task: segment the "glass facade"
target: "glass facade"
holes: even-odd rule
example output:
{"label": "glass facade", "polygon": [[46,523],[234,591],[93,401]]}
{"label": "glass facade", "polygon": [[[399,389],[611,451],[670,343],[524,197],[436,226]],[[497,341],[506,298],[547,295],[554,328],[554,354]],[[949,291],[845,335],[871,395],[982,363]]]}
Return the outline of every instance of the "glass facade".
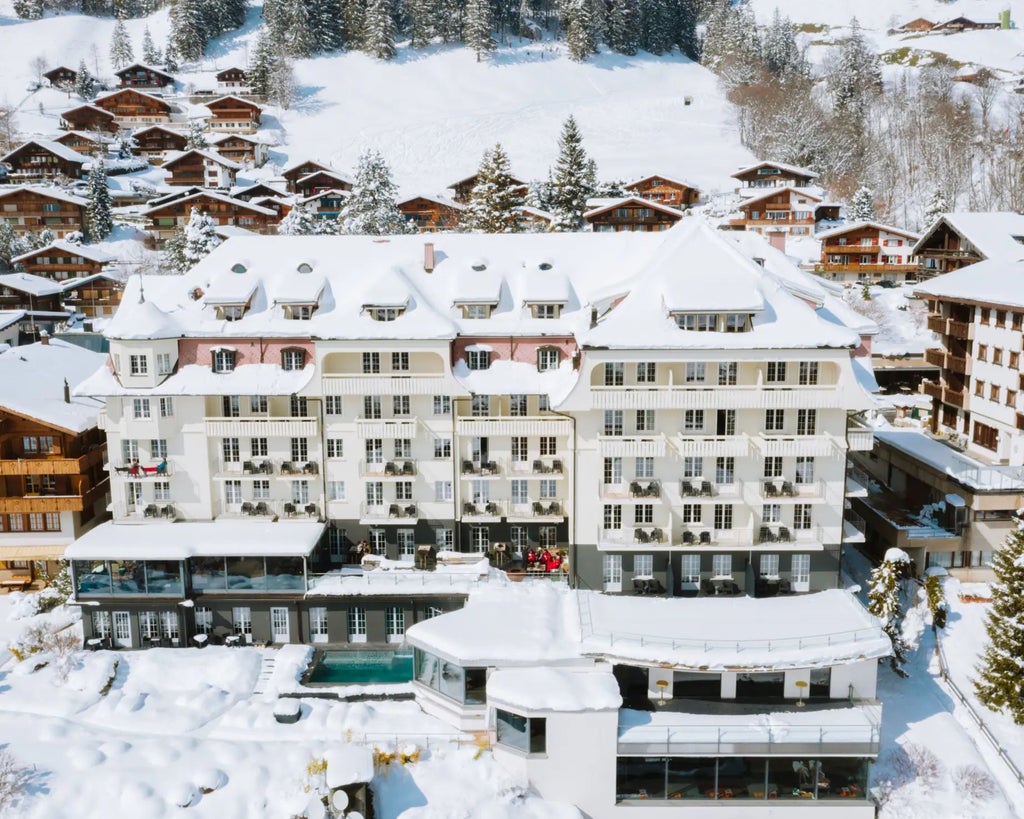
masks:
{"label": "glass facade", "polygon": [[303,557],[202,557],[189,559],[189,569],[192,579],[193,589],[198,592],[235,591],[285,592],[305,591]]}
{"label": "glass facade", "polygon": [[496,739],[498,744],[506,746],[527,754],[542,754],[546,752],[546,718],[527,717],[503,710],[496,709]]}
{"label": "glass facade", "polygon": [[420,649],[414,649],[415,679],[435,691],[458,702],[469,705],[481,705],[486,703],[485,689],[486,685],[486,668],[464,668]]}
{"label": "glass facade", "polygon": [[72,562],[77,594],[85,596],[152,595],[184,596],[184,587],[180,562],[175,561],[154,561],[98,560],[84,561],[80,560]]}

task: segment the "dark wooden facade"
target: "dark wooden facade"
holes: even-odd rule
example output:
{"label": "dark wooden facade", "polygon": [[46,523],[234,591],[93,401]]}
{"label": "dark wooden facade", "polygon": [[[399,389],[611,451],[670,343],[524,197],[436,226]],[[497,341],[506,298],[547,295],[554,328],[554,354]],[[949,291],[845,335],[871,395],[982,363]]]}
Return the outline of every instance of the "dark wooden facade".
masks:
{"label": "dark wooden facade", "polygon": [[93,105],[87,104],[70,109],[61,114],[61,127],[67,130],[74,130],[90,132],[115,133],[119,130],[119,126],[113,113]]}
{"label": "dark wooden facade", "polygon": [[306,160],[283,171],[282,176],[286,182],[288,192],[295,193],[298,180],[317,171],[326,171],[331,172],[334,170],[327,165],[311,160]]}
{"label": "dark wooden facade", "polygon": [[398,203],[398,209],[406,219],[414,223],[420,232],[431,232],[456,229],[461,216],[462,207],[455,203],[429,197],[419,196]]}
{"label": "dark wooden facade", "polygon": [[868,223],[830,231],[822,235],[822,250],[820,263],[815,270],[827,278],[843,281],[865,278],[872,281],[879,278],[900,281],[917,272],[917,264],[910,252],[918,237],[909,233],[901,233]]}
{"label": "dark wooden facade", "polygon": [[138,88],[159,89],[174,85],[174,80],[173,76],[156,68],[136,63],[114,72],[119,79],[120,88]]}
{"label": "dark wooden facade", "polygon": [[919,261],[919,273],[921,278],[928,278],[950,272],[986,259],[984,255],[963,236],[943,220],[933,227],[918,244],[916,248]]}
{"label": "dark wooden facade", "polygon": [[95,100],[94,105],[112,114],[120,127],[139,127],[153,124],[170,122],[171,108],[169,104],[161,99],[132,88],[125,88]]}
{"label": "dark wooden facade", "polygon": [[208,126],[211,130],[235,133],[254,133],[259,127],[261,120],[261,107],[255,103],[235,96],[226,96],[208,103],[205,106],[210,110],[211,116],[207,122]]}
{"label": "dark wooden facade", "polygon": [[40,291],[38,280],[25,278],[19,281],[19,274],[5,274],[0,277],[0,310],[24,310],[37,313],[58,314],[64,312],[62,287],[56,281],[44,291]]}
{"label": "dark wooden facade", "polygon": [[683,215],[681,211],[636,197],[631,197],[588,211],[583,217],[586,224],[590,225],[594,232],[653,232],[666,230],[676,224]]}
{"label": "dark wooden facade", "polygon": [[[453,192],[452,198],[457,202],[461,204],[467,204],[473,189],[476,185],[478,180],[479,174],[473,174],[473,175],[448,186]],[[520,195],[525,196],[528,191],[528,183],[511,176],[511,182],[518,187],[518,191]]]}
{"label": "dark wooden facade", "polygon": [[139,129],[131,134],[136,146],[132,151],[138,156],[145,157],[155,164],[159,164],[168,152],[185,150],[187,139],[185,134],[170,128],[158,125]]}
{"label": "dark wooden facade", "polygon": [[71,88],[77,83],[77,71],[64,66],[58,66],[43,73],[42,75],[49,83],[51,87],[62,88]]}
{"label": "dark wooden facade", "polygon": [[699,190],[685,183],[660,176],[649,176],[627,185],[625,189],[628,193],[636,195],[643,199],[678,208],[686,208],[699,203],[701,194]]}
{"label": "dark wooden facade", "polygon": [[237,67],[233,67],[217,72],[216,77],[218,88],[228,90],[248,90],[248,80],[246,71]]}
{"label": "dark wooden facade", "polygon": [[53,141],[63,145],[84,155],[91,155],[101,151],[105,151],[112,141],[106,138],[101,138],[94,132],[68,131],[55,137]]}
{"label": "dark wooden facade", "polygon": [[85,231],[87,200],[38,188],[17,188],[9,191],[0,190],[0,217],[9,223],[17,235],[49,229],[60,239],[73,232]]}
{"label": "dark wooden facade", "polygon": [[121,302],[124,286],[123,282],[104,274],[99,274],[82,279],[69,282],[65,288],[64,303],[65,308],[90,318],[113,316]]}
{"label": "dark wooden facade", "polygon": [[349,191],[352,187],[351,182],[344,177],[331,171],[318,170],[296,180],[292,189],[298,196],[307,197],[332,189]]}
{"label": "dark wooden facade", "polygon": [[811,185],[818,175],[813,172],[779,163],[763,162],[740,171],[732,175],[746,187],[757,188],[788,187],[801,187]]}
{"label": "dark wooden facade", "polygon": [[61,281],[94,275],[102,272],[112,259],[104,254],[93,253],[90,248],[61,243],[57,243],[37,249],[12,259],[17,269],[27,273],[48,278],[57,281]]}
{"label": "dark wooden facade", "polygon": [[175,234],[186,224],[194,207],[209,215],[216,225],[234,225],[262,234],[273,233],[279,220],[278,213],[269,208],[216,194],[203,192],[151,208],[144,213],[149,219],[151,232],[156,240],[161,243]]}
{"label": "dark wooden facade", "polygon": [[729,221],[731,227],[739,229],[753,230],[760,232],[781,231],[795,235],[810,235],[816,222],[815,211],[821,203],[820,198],[787,187],[772,193],[759,196],[741,203],[738,208],[743,216]]}
{"label": "dark wooden facade", "polygon": [[267,149],[265,144],[243,134],[228,134],[223,138],[216,141],[214,147],[219,154],[225,158],[238,164],[259,166],[265,163],[267,158]]}
{"label": "dark wooden facade", "polygon": [[163,168],[171,172],[164,183],[174,186],[196,186],[206,188],[228,189],[234,185],[236,168],[233,163],[207,151],[191,150],[164,161]]}
{"label": "dark wooden facade", "polygon": [[257,182],[256,184],[233,192],[231,197],[247,201],[251,201],[258,198],[265,197],[277,197],[286,196],[285,192],[264,182]]}
{"label": "dark wooden facade", "polygon": [[10,166],[7,176],[9,182],[32,182],[62,178],[71,179],[80,179],[83,175],[83,165],[89,159],[58,143],[47,144],[40,141],[31,141],[23,144],[0,159]]}

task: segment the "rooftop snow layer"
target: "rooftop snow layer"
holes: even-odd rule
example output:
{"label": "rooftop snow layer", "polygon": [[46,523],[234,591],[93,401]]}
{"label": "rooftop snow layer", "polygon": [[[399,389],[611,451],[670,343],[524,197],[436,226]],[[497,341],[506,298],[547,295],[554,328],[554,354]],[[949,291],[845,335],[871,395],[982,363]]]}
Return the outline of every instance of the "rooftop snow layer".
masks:
{"label": "rooftop snow layer", "polygon": [[916,430],[876,429],[874,435],[877,440],[901,450],[977,491],[1021,491],[1024,487],[1024,468],[989,465],[960,452]]}
{"label": "rooftop snow layer", "polygon": [[57,188],[50,186],[36,186],[24,185],[24,186],[5,188],[0,191],[0,199],[22,192],[30,192],[35,194],[82,207],[88,206],[88,200],[65,192]]}
{"label": "rooftop snow layer", "polygon": [[239,520],[168,522],[139,524],[106,522],[88,531],[67,548],[65,555],[66,559],[182,560],[195,556],[307,556],[316,545],[323,533],[326,524],[306,521],[284,521],[273,523]]}
{"label": "rooftop snow layer", "polygon": [[89,158],[61,143],[50,140],[37,138],[24,142],[16,148],[0,158],[0,161],[4,161],[28,145],[35,145],[55,155],[68,162],[79,164],[87,162]]}
{"label": "rooftop snow layer", "polygon": [[348,568],[328,573],[311,580],[309,594],[316,596],[355,595],[361,596],[394,595],[411,596],[445,594],[468,594],[485,583],[504,582],[505,574],[491,571],[486,558],[474,563],[466,564],[450,564],[439,561],[435,569],[430,571],[417,570],[413,561],[394,561],[382,560],[379,568],[368,570],[360,568]]}
{"label": "rooftop snow layer", "polygon": [[1024,307],[1024,246],[1017,244],[1018,258],[1014,259],[1009,257],[991,258],[939,276],[916,286],[913,291],[918,295],[934,296],[968,302],[1004,305],[1011,307]]}
{"label": "rooftop snow layer", "polygon": [[83,397],[72,397],[70,403],[64,401],[64,384],[66,380],[71,388],[75,387],[85,375],[92,372],[106,360],[106,354],[89,351],[76,345],[53,339],[47,344],[37,343],[11,348],[0,353],[0,385],[7,385],[7,389],[0,390],[0,408],[76,433],[82,432],[95,426],[102,406],[98,401]]}
{"label": "rooftop snow layer", "polygon": [[54,280],[43,276],[25,273],[11,273],[0,275],[0,288],[7,288],[37,297],[53,295],[63,292],[63,286]]}
{"label": "rooftop snow layer", "polygon": [[77,387],[76,394],[100,396],[133,396],[166,395],[196,396],[226,394],[243,396],[256,395],[279,396],[296,394],[306,387],[313,376],[314,368],[310,364],[300,370],[284,370],[277,364],[261,363],[240,365],[230,372],[215,374],[210,367],[192,364],[181,367],[156,387],[123,387],[115,376],[105,364],[97,369]]}
{"label": "rooftop snow layer", "polygon": [[618,682],[608,667],[600,671],[593,670],[577,671],[563,668],[536,667],[532,668],[512,668],[495,670],[486,680],[487,703],[508,706],[519,712],[579,712],[617,709],[623,704]]}
{"label": "rooftop snow layer", "polygon": [[955,212],[944,214],[941,219],[929,228],[912,250],[917,255],[922,245],[943,221],[961,235],[987,259],[1007,258],[1018,259],[1024,256],[1024,244],[1018,237],[1024,237],[1024,215],[1012,212]]}
{"label": "rooftop snow layer", "polygon": [[[865,228],[869,228],[906,237],[915,242],[920,239],[920,234],[914,233],[902,228],[888,225],[873,221],[858,221],[847,223],[834,228],[816,233],[816,238],[823,239],[841,235]],[[855,252],[857,245],[850,245],[851,251]]]}
{"label": "rooftop snow layer", "polygon": [[79,256],[85,259],[99,263],[108,263],[114,261],[116,257],[94,247],[69,243],[65,241],[58,240],[44,247],[27,252],[11,259],[12,264],[23,260],[53,252],[61,252],[73,256]]}

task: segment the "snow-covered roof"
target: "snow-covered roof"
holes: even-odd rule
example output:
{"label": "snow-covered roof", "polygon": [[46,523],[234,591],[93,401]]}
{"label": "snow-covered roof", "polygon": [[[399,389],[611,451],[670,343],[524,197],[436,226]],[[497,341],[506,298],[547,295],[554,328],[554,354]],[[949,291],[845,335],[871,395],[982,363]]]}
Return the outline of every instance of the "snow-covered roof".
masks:
{"label": "snow-covered roof", "polygon": [[15,324],[25,318],[27,311],[23,310],[0,310],[0,330],[3,330]]}
{"label": "snow-covered roof", "polygon": [[966,302],[1003,305],[1018,308],[1024,307],[1024,246],[1018,246],[1020,256],[1014,260],[1006,257],[988,259],[936,277],[914,287],[915,295],[932,296]]}
{"label": "snow-covered roof", "polygon": [[190,149],[182,152],[169,152],[169,158],[164,161],[162,167],[168,168],[176,164],[186,157],[194,155],[198,155],[205,160],[233,170],[239,170],[243,167],[235,162],[227,159],[218,153],[214,151],[199,149]]}
{"label": "snow-covered roof", "polygon": [[89,158],[61,143],[46,139],[40,139],[36,138],[25,142],[20,145],[0,158],[0,161],[5,161],[25,148],[32,145],[39,147],[55,155],[68,162],[78,164],[82,164],[90,160]]}
{"label": "snow-covered roof", "polygon": [[452,368],[452,374],[472,393],[483,395],[495,395],[510,392],[512,384],[516,393],[531,395],[547,395],[553,405],[558,405],[569,394],[577,383],[579,374],[571,359],[566,358],[554,369],[540,372],[534,362],[503,360],[492,361],[487,369],[470,370],[465,360],[459,359]]}
{"label": "snow-covered roof", "polygon": [[[882,232],[903,236],[915,242],[920,239],[920,234],[914,233],[905,229],[873,221],[856,221],[823,231],[817,232],[816,237],[822,239],[835,237],[864,228],[868,228]],[[856,248],[855,244],[851,248]]]}
{"label": "snow-covered roof", "polygon": [[66,380],[72,389],[106,360],[106,355],[52,338],[48,344],[38,343],[16,347],[0,352],[0,385],[17,385],[17,389],[0,389],[0,408],[76,433],[95,427],[102,403],[86,397],[72,397],[69,403],[64,401],[64,384]]}
{"label": "snow-covered roof", "polygon": [[231,94],[227,94],[205,103],[204,106],[208,108],[217,103],[229,100],[241,103],[246,106],[252,107],[259,111],[263,110],[262,106],[252,101],[236,95]]}
{"label": "snow-covered roof", "polygon": [[1004,491],[1019,492],[1024,490],[1024,467],[995,466],[984,463],[954,449],[917,430],[879,429],[874,430],[874,437],[880,442],[898,449],[976,491]]}
{"label": "snow-covered roof", "polygon": [[207,135],[208,142],[212,144],[219,144],[228,140],[238,140],[252,144],[270,144],[270,137],[266,137],[259,134],[229,133],[217,133]]}
{"label": "snow-covered roof", "polygon": [[318,169],[318,170],[308,173],[300,177],[296,181],[296,186],[300,185],[304,182],[314,177],[322,175],[326,176],[346,184],[353,184],[353,180],[344,174],[332,169]]}
{"label": "snow-covered roof", "polygon": [[[114,137],[94,131],[69,130],[63,131],[53,137],[53,141],[63,144],[62,140],[65,140],[70,137],[74,137],[98,144],[108,145],[112,144],[116,141]],[[103,109],[96,109],[101,111]]]}
{"label": "snow-covered roof", "polygon": [[[328,197],[334,197],[347,198],[351,196],[351,192],[345,190],[332,188],[314,193],[306,197],[300,197],[297,202],[304,205]],[[263,197],[256,201],[260,201],[270,197]]]}
{"label": "snow-covered roof", "polygon": [[488,677],[486,687],[488,703],[497,707],[509,707],[518,713],[575,712],[610,710],[618,709],[622,703],[619,685],[608,665],[599,670],[539,667],[498,669]]}
{"label": "snow-covered roof", "polygon": [[309,365],[300,370],[284,370],[275,363],[241,364],[229,373],[214,373],[210,367],[193,364],[183,366],[154,388],[134,388],[122,386],[106,364],[95,371],[77,388],[80,395],[111,396],[181,395],[196,396],[226,394],[246,396],[251,395],[288,396],[298,393],[308,385],[313,375],[313,366]]}
{"label": "snow-covered roof", "polygon": [[1012,212],[955,212],[942,215],[938,221],[929,227],[913,249],[914,255],[919,254],[934,232],[944,223],[957,233],[963,237],[987,259],[1004,258],[1011,258],[1015,259],[1024,257],[1024,228],[1024,215]]}
{"label": "snow-covered roof", "polygon": [[304,159],[293,163],[281,171],[282,176],[286,176],[291,173],[306,165],[314,165],[323,170],[331,172],[335,172],[332,167],[317,160],[308,159]]}
{"label": "snow-covered roof", "polygon": [[215,234],[224,239],[235,237],[256,235],[254,231],[234,225],[216,225],[214,229]]}
{"label": "snow-covered roof", "polygon": [[85,103],[66,110],[61,115],[62,117],[79,111],[88,110],[103,117],[113,119],[114,115],[110,112],[104,109],[90,103]]}
{"label": "snow-covered roof", "polygon": [[44,186],[27,186],[12,187],[8,189],[0,189],[0,200],[22,192],[27,192],[75,205],[83,207],[88,206],[88,200],[65,192],[56,187]]}
{"label": "snow-covered roof", "polygon": [[164,197],[158,205],[150,203],[150,207],[143,211],[141,215],[148,216],[156,212],[169,204],[188,202],[204,197],[208,197],[217,201],[231,204],[243,210],[248,210],[265,215],[276,215],[275,211],[246,200],[232,197],[210,190],[201,189],[194,193],[184,196],[172,196]]}
{"label": "snow-covered roof", "polygon": [[101,264],[105,264],[114,261],[116,257],[109,254],[100,249],[84,245],[74,244],[61,240],[57,240],[44,247],[21,254],[11,259],[14,263],[38,256],[53,252],[60,252],[81,257]]}
{"label": "snow-covered roof", "polygon": [[765,189],[764,193],[759,193],[743,200],[741,204],[745,206],[788,192],[794,194],[804,196],[819,203],[823,201],[821,197],[804,188],[787,185],[781,187]]}
{"label": "snow-covered roof", "polygon": [[156,123],[141,127],[132,131],[133,138],[151,131],[161,131],[184,137],[188,135],[181,129],[172,127],[169,125],[161,123]]}
{"label": "snow-covered roof", "polygon": [[457,202],[450,198],[439,194],[430,194],[418,193],[406,197],[397,203],[398,207],[412,202],[417,199],[421,199],[439,204],[452,209],[460,211],[465,210],[465,205]]}
{"label": "snow-covered roof", "polygon": [[[104,335],[110,338],[131,339],[163,339],[180,337],[184,332],[173,316],[166,312],[151,300],[145,298],[139,287],[139,277],[135,277],[126,286],[120,307],[104,329]],[[129,310],[125,310],[125,300],[133,296],[137,303]],[[134,289],[128,285],[135,283]]]}
{"label": "snow-covered roof", "polygon": [[354,784],[369,783],[374,777],[373,751],[367,746],[350,743],[332,745],[330,749],[326,751],[323,758],[327,764],[325,779],[327,786],[332,790]]}
{"label": "snow-covered roof", "polygon": [[450,563],[439,560],[435,569],[428,571],[416,569],[413,560],[391,560],[380,558],[378,568],[366,570],[360,567],[348,567],[319,576],[311,581],[308,595],[313,596],[389,596],[400,595],[404,597],[442,594],[467,595],[484,584],[508,582],[504,573],[492,570],[486,558],[472,563]]}
{"label": "snow-covered roof", "polygon": [[779,162],[771,161],[762,161],[755,164],[743,167],[731,175],[734,178],[746,173],[765,167],[773,167],[792,174],[814,178],[818,178],[818,173],[810,169]]}
{"label": "snow-covered roof", "polygon": [[[94,104],[112,100],[117,97],[127,95],[138,95],[156,104],[163,109],[170,111],[171,107],[168,102],[160,97],[153,95],[134,87],[127,87],[118,89],[110,93],[94,98]],[[97,105],[95,107],[102,107]]]}
{"label": "snow-covered roof", "polygon": [[676,177],[669,176],[659,173],[650,173],[635,179],[624,186],[626,190],[633,188],[648,180],[656,178],[672,184],[696,190],[698,189],[696,185],[689,181]]}
{"label": "snow-covered roof", "polygon": [[464,666],[514,667],[519,666],[579,666],[587,658],[631,661],[641,664],[705,670],[727,669],[799,668],[842,664],[889,655],[892,645],[879,623],[848,591],[835,589],[804,595],[769,598],[661,598],[606,595],[593,592],[555,588],[547,584],[511,584],[506,587],[485,588],[471,595],[463,609],[410,626],[406,636],[411,644]]}
{"label": "snow-covered roof", "polygon": [[161,76],[173,81],[174,76],[161,69],[141,63],[134,63],[114,72],[116,76],[121,76],[130,72],[141,69]]}
{"label": "snow-covered roof", "polygon": [[675,207],[644,199],[638,196],[628,196],[617,198],[598,200],[587,200],[588,207],[592,202],[599,202],[591,209],[582,214],[584,219],[592,218],[609,210],[631,204],[642,206],[680,219],[683,215],[681,211]]}
{"label": "snow-covered roof", "polygon": [[0,288],[7,288],[36,297],[53,295],[63,292],[61,284],[52,279],[45,277],[27,273],[11,273],[0,275]]}
{"label": "snow-covered roof", "polygon": [[[236,198],[241,194],[245,194],[255,188],[263,189],[281,196],[287,196],[286,191],[265,181],[260,181],[253,184],[237,185],[231,188],[229,192],[231,197]],[[225,137],[236,136],[240,135],[224,134]]]}
{"label": "snow-covered roof", "polygon": [[274,523],[240,520],[165,522],[143,524],[106,522],[86,532],[67,548],[64,555],[69,560],[111,558],[145,560],[182,560],[196,556],[307,556],[317,544],[325,530],[325,524],[313,521],[281,521]]}

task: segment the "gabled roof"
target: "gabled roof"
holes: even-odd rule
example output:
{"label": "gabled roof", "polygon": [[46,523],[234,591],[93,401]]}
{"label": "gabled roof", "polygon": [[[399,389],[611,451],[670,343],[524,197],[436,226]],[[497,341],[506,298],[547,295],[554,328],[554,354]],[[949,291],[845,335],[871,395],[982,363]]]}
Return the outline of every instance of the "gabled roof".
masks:
{"label": "gabled roof", "polygon": [[66,379],[72,390],[106,361],[106,355],[52,338],[48,344],[36,343],[15,347],[0,353],[0,384],[18,384],[18,390],[0,390],[0,408],[73,433],[79,433],[95,426],[103,401],[82,397],[72,397],[69,403],[64,401],[64,384]]}
{"label": "gabled roof", "polygon": [[63,289],[65,293],[73,291],[102,279],[108,280],[119,285],[123,285],[123,280],[108,273],[101,272],[86,276],[69,279],[62,282]]}
{"label": "gabled roof", "polygon": [[86,103],[64,111],[61,115],[62,118],[78,112],[88,110],[100,116],[111,120],[115,118],[112,113],[104,109],[90,103]]}
{"label": "gabled roof", "polygon": [[166,169],[172,167],[188,156],[199,156],[206,160],[217,164],[232,170],[239,170],[243,167],[235,162],[224,157],[217,152],[200,149],[189,149],[179,153],[175,153],[169,158],[164,161],[162,167]]}
{"label": "gabled roof", "polygon": [[56,75],[60,73],[67,72],[77,76],[77,71],[66,66],[61,65],[43,72],[42,76],[48,79],[50,79],[52,75]]}
{"label": "gabled roof", "polygon": [[24,319],[27,315],[27,311],[23,309],[15,310],[0,310],[0,330],[6,329]]}
{"label": "gabled roof", "polygon": [[115,257],[100,250],[89,246],[73,244],[65,241],[58,240],[44,247],[24,253],[11,259],[12,262],[18,262],[54,251],[60,251],[72,255],[76,255],[97,263],[104,264],[114,261]]}
{"label": "gabled roof", "polygon": [[322,169],[303,175],[296,180],[295,185],[298,186],[307,181],[317,176],[323,175],[346,184],[352,185],[354,180],[347,176],[339,172],[332,169]]}
{"label": "gabled roof", "polygon": [[334,169],[316,160],[306,159],[294,163],[281,171],[282,176],[286,177],[290,174],[294,173],[303,166],[308,165],[316,166],[319,169],[330,172],[334,172]]}
{"label": "gabled roof", "polygon": [[[134,277],[126,283],[126,298],[122,300],[122,306],[127,307],[128,290],[135,298],[135,303],[131,304],[131,309],[119,309],[105,327],[103,333],[106,337],[132,340],[137,339],[167,339],[181,337],[184,333],[175,316],[159,307],[151,300],[144,297],[138,286],[138,277]],[[133,291],[132,285],[136,285]]]}
{"label": "gabled roof", "polygon": [[187,133],[179,129],[172,127],[165,123],[155,123],[153,124],[144,126],[133,130],[131,135],[134,137],[152,131],[162,131],[180,137],[187,138]]}
{"label": "gabled roof", "polygon": [[163,99],[135,88],[128,88],[122,88],[100,97],[95,98],[94,103],[96,107],[102,108],[101,103],[112,101],[116,98],[121,96],[134,94],[145,98],[155,104],[169,114],[172,106]]}
{"label": "gabled roof", "polygon": [[11,188],[0,188],[0,199],[19,193],[24,192],[32,193],[43,197],[65,202],[82,207],[86,207],[89,203],[86,199],[67,193],[55,187],[45,186],[19,186]]}
{"label": "gabled roof", "polygon": [[697,186],[688,181],[658,173],[652,173],[634,180],[625,185],[624,188],[628,190],[645,182],[655,178],[660,179],[673,184],[695,190],[698,190]]}
{"label": "gabled roof", "polygon": [[256,103],[233,94],[229,94],[217,98],[206,103],[203,105],[208,108],[218,103],[230,100],[241,104],[248,107],[253,108],[259,111],[263,110],[262,106]]}
{"label": "gabled roof", "polygon": [[0,288],[7,288],[33,296],[39,297],[53,295],[63,292],[62,284],[46,277],[25,273],[9,273],[0,275]]}
{"label": "gabled roof", "polygon": [[897,31],[908,28],[917,24],[925,24],[929,27],[933,27],[935,24],[934,22],[922,17],[917,17],[897,27]]}
{"label": "gabled roof", "polygon": [[[475,180],[479,175],[479,171],[478,171],[466,177],[449,184],[447,188],[452,189],[471,181]],[[526,185],[526,182],[510,174],[509,178],[512,183],[518,186]]]}
{"label": "gabled roof", "polygon": [[915,287],[915,295],[930,296],[973,303],[1004,305],[1013,308],[1024,308],[1024,246],[1020,246],[1019,258],[1011,260],[1005,257],[982,261],[936,277]]}
{"label": "gabled roof", "polygon": [[[343,198],[347,198],[352,195],[350,191],[331,188],[298,199],[298,204],[305,204],[330,196],[335,196]],[[261,197],[258,199],[266,199],[274,197]],[[283,204],[288,204],[283,200],[278,200]]]}
{"label": "gabled roof", "polygon": [[731,176],[735,178],[741,175],[758,169],[764,167],[774,167],[786,172],[796,175],[805,176],[812,178],[817,178],[819,174],[810,169],[779,162],[769,161],[762,161],[755,164],[741,168]]}
{"label": "gabled roof", "polygon": [[243,75],[247,75],[248,72],[244,69],[236,67],[231,67],[218,71],[215,76],[219,81],[223,75],[233,72],[239,72],[243,74]]}
{"label": "gabled roof", "polygon": [[261,189],[267,192],[264,195],[288,196],[287,192],[264,181],[260,181],[252,185],[244,186],[235,186],[230,191],[230,195],[234,198],[241,198],[241,195],[246,194],[257,189]]}
{"label": "gabled roof", "polygon": [[158,197],[150,199],[146,202],[148,208],[152,208],[178,200],[182,199],[197,193],[201,193],[206,191],[206,189],[198,186],[190,186],[172,190]]}
{"label": "gabled roof", "polygon": [[968,241],[985,259],[1002,258],[1020,258],[1024,253],[1024,215],[1012,212],[955,212],[944,214],[926,230],[924,234],[913,248],[913,254],[918,255],[937,229],[944,224]]}
{"label": "gabled roof", "polygon": [[676,219],[683,218],[683,213],[679,209],[641,198],[637,196],[629,196],[605,201],[600,205],[582,214],[583,219],[589,219],[613,209],[630,204],[652,209],[671,216]]}
{"label": "gabled roof", "polygon": [[465,210],[466,206],[442,195],[432,194],[421,194],[423,193],[410,196],[396,203],[398,207],[408,204],[418,199],[422,199],[428,201],[459,211]]}
{"label": "gabled roof", "polygon": [[738,206],[742,207],[788,192],[804,196],[819,203],[823,201],[821,197],[809,192],[805,188],[801,188],[787,185],[787,186],[766,189],[765,192],[745,199]]}
{"label": "gabled roof", "polygon": [[109,145],[114,143],[115,139],[110,135],[92,131],[69,130],[63,131],[53,137],[53,141],[62,144],[74,137],[100,145]]}
{"label": "gabled roof", "polygon": [[147,208],[141,214],[145,217],[155,213],[172,204],[185,204],[206,197],[220,202],[229,203],[241,209],[264,215],[277,216],[276,212],[267,208],[213,191],[207,190],[201,190],[195,193],[182,197],[175,198]]}
{"label": "gabled roof", "polygon": [[34,145],[68,162],[79,164],[83,164],[89,161],[89,158],[66,146],[58,142],[42,139],[35,139],[24,142],[20,145],[0,158],[0,161],[5,161],[17,154],[28,147]]}
{"label": "gabled roof", "polygon": [[827,230],[816,233],[816,238],[830,238],[842,235],[857,230],[865,228],[869,228],[883,232],[890,233],[903,236],[915,242],[920,239],[920,235],[904,229],[872,221],[858,221],[849,223]]}
{"label": "gabled roof", "polygon": [[217,145],[229,140],[234,139],[249,143],[255,145],[268,144],[267,140],[256,134],[230,133],[212,133],[208,135],[208,142]]}
{"label": "gabled roof", "polygon": [[171,82],[175,80],[174,76],[160,69],[140,63],[134,63],[114,72],[115,76],[121,77],[130,72],[141,69],[163,77],[167,79]]}

